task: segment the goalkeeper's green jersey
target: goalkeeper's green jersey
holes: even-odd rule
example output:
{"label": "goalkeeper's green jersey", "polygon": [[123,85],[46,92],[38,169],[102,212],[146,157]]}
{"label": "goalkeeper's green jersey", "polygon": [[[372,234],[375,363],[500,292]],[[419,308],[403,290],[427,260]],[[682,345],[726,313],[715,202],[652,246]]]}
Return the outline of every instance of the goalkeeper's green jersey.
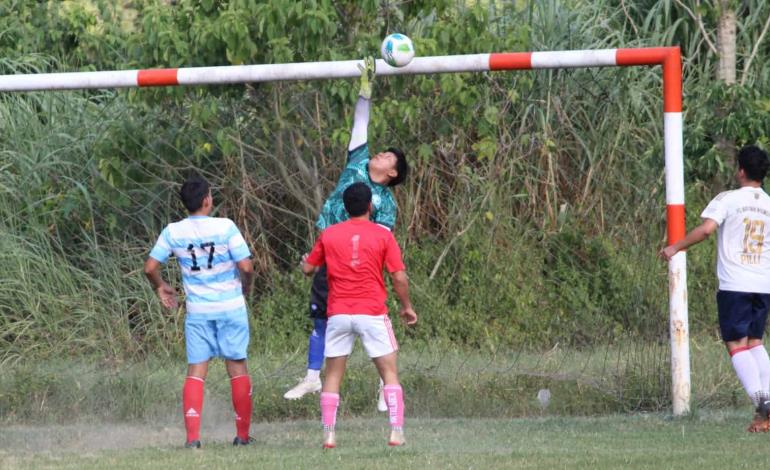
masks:
{"label": "goalkeeper's green jersey", "polygon": [[358,182],[362,182],[369,186],[372,192],[372,209],[371,220],[376,223],[387,227],[392,231],[395,225],[397,210],[397,206],[390,189],[386,186],[375,183],[371,180],[368,169],[369,157],[368,143],[365,143],[348,152],[347,163],[334,190],[324,203],[315,227],[322,231],[331,225],[348,220],[349,216],[344,208],[343,195],[344,190],[352,184]]}

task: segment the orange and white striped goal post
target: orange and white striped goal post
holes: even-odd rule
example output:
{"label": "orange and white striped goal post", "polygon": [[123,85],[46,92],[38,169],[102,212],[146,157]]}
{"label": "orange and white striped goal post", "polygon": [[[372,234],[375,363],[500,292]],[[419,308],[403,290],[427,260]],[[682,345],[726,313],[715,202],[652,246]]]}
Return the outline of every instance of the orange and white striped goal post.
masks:
{"label": "orange and white striped goal post", "polygon": [[[535,52],[494,53],[423,57],[416,57],[406,66],[394,69],[379,58],[376,62],[377,76],[567,68],[628,66],[662,66],[663,76],[664,140],[667,230],[668,245],[685,237],[682,99],[682,67],[679,47],[640,48]],[[358,60],[340,61],[183,68],[6,75],[0,76],[0,91],[13,92],[52,90],[227,84],[254,82],[351,78],[359,76]],[[673,415],[678,416],[689,413],[691,388],[690,380],[689,337],[686,274],[686,254],[683,250],[673,257],[668,263],[669,285],[669,303]]]}

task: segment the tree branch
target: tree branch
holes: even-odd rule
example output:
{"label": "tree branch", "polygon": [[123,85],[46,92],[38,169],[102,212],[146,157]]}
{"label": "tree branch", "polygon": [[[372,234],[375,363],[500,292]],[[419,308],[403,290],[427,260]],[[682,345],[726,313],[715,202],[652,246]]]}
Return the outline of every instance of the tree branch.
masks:
{"label": "tree branch", "polygon": [[703,23],[702,18],[700,14],[696,14],[680,0],[675,0],[676,3],[681,7],[695,20],[705,39],[710,49],[713,53],[718,54],[717,48],[710,39],[708,34]]}
{"label": "tree branch", "polygon": [[749,58],[746,63],[743,70],[740,85],[743,86],[747,80],[749,68],[759,49],[759,47],[763,40],[770,27],[770,14],[768,17],[760,34],[754,46]]}
{"label": "tree branch", "polygon": [[628,11],[624,0],[621,0],[621,4],[623,11],[625,15],[632,27],[636,36],[638,37],[638,30],[635,24]]}
{"label": "tree branch", "polygon": [[[444,259],[450,250],[453,244],[467,232],[473,225],[481,212],[477,212],[472,218],[465,228],[456,233],[456,234],[445,247],[435,264],[433,268],[429,277],[429,280],[432,280],[436,275]],[[482,201],[479,207],[483,207],[486,202],[490,196],[490,192],[487,192]]]}

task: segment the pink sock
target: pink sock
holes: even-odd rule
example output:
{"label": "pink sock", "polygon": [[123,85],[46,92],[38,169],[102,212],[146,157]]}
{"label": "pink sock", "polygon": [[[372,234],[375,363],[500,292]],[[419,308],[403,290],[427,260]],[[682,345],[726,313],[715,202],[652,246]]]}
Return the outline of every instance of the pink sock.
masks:
{"label": "pink sock", "polygon": [[336,418],[339,401],[339,394],[337,393],[322,392],[320,395],[320,402],[322,417],[322,423],[324,427],[333,429],[336,423]]}
{"label": "pink sock", "polygon": [[404,410],[403,391],[401,385],[385,385],[383,390],[389,413],[389,421],[392,427],[403,427],[404,423]]}

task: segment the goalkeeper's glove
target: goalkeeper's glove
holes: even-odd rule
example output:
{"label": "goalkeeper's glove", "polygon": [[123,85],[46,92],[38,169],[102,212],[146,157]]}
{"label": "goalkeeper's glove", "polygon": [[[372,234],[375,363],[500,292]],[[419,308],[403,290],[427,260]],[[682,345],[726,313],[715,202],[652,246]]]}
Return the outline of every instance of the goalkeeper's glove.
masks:
{"label": "goalkeeper's glove", "polygon": [[375,59],[371,56],[369,56],[364,59],[364,65],[358,64],[356,65],[361,72],[359,95],[367,100],[371,99],[372,91],[372,85],[375,75]]}

